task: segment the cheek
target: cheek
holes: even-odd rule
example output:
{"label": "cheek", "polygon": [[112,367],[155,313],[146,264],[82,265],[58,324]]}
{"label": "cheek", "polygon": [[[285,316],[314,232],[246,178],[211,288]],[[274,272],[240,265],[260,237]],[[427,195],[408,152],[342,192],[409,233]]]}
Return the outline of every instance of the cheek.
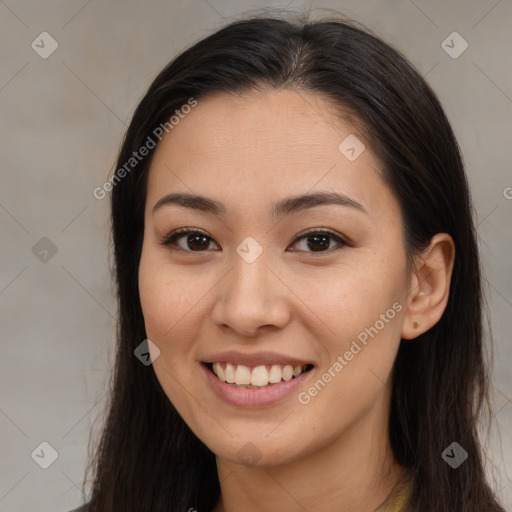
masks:
{"label": "cheek", "polygon": [[186,387],[190,372],[183,374],[184,362],[192,357],[190,350],[190,337],[195,335],[191,330],[195,327],[189,320],[193,317],[189,314],[199,299],[193,294],[183,290],[198,288],[191,285],[187,287],[185,278],[178,272],[166,263],[162,263],[154,254],[147,254],[143,252],[139,268],[139,293],[147,337],[159,347],[160,355],[153,363],[153,369],[162,388],[170,400],[182,413],[188,410],[189,405],[182,391]]}
{"label": "cheek", "polygon": [[181,269],[161,261],[161,256],[151,254],[147,254],[143,252],[139,268],[139,293],[147,334],[154,337],[156,341],[164,342],[172,338],[186,325],[191,313],[199,302],[201,297],[201,288],[195,280]]}
{"label": "cheek", "polygon": [[326,385],[330,389],[316,402],[320,408],[342,398],[349,410],[355,410],[373,402],[382,391],[382,387],[388,378],[399,346],[403,313],[404,273],[400,256],[396,254],[394,260],[373,254],[368,251],[350,263],[339,268],[327,278],[316,279],[304,278],[302,284],[308,292],[308,301],[322,325],[328,328],[320,327],[326,334],[322,341],[325,357],[322,362],[323,370],[332,372],[321,380],[332,382]]}
{"label": "cheek", "polygon": [[[402,268],[400,262],[392,263],[386,260],[358,255],[357,261],[334,268],[329,272],[322,271],[315,274],[311,273],[303,274],[299,282],[295,276],[295,280],[301,290],[300,295],[307,300],[303,301],[316,313],[317,319],[326,326],[331,334],[346,339],[357,335],[361,330],[372,325],[398,301],[402,300],[404,288]],[[391,316],[396,316],[392,310]]]}
{"label": "cheek", "polygon": [[173,306],[173,296],[168,291],[165,275],[154,266],[150,266],[141,261],[139,276],[139,291],[141,304],[148,337],[161,338],[163,334],[172,327],[172,319],[169,312],[174,311]]}

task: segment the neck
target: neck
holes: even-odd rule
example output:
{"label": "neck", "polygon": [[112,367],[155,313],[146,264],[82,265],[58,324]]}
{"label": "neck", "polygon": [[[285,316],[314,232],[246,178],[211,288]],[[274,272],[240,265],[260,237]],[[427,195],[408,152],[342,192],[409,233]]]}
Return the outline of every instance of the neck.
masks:
{"label": "neck", "polygon": [[[382,505],[405,473],[405,469],[398,465],[392,454],[388,439],[387,416],[377,406],[369,414],[353,425],[336,440],[287,464],[248,467],[217,457],[217,466],[221,489],[221,498],[213,512],[236,512],[240,510],[248,510],[260,512],[274,512],[281,509],[290,512],[303,512],[307,510],[321,510],[325,512],[346,512],[350,511],[373,512]],[[386,421],[376,421],[381,417]]]}

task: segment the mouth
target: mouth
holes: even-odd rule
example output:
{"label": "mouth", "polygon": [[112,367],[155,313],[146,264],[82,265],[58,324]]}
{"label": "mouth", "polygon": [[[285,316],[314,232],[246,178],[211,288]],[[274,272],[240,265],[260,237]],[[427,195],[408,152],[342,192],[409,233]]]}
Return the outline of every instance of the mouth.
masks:
{"label": "mouth", "polygon": [[202,364],[214,375],[221,381],[236,388],[257,389],[270,388],[277,384],[290,381],[312,370],[314,366],[312,364],[298,365],[294,366],[290,364],[272,364],[253,366],[254,367],[223,361],[216,362],[203,362]]}

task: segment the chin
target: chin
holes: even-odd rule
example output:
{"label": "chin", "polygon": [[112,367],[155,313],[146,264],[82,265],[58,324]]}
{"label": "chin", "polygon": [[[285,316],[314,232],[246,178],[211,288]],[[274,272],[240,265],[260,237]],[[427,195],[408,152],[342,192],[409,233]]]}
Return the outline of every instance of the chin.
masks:
{"label": "chin", "polygon": [[[217,457],[231,463],[242,465],[248,467],[270,467],[290,463],[300,456],[297,450],[297,444],[290,441],[290,437],[286,440],[282,440],[286,445],[282,445],[278,440],[272,443],[267,439],[262,438],[261,440],[256,439],[250,435],[246,435],[244,439],[240,439],[234,442],[231,438],[226,445],[221,446],[217,443],[208,446],[214,452]],[[294,447],[293,451],[290,449]]]}

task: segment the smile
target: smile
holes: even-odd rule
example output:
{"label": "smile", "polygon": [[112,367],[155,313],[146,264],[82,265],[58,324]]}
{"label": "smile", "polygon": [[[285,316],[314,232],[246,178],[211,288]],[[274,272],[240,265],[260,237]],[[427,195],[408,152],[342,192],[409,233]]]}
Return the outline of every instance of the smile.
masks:
{"label": "smile", "polygon": [[199,365],[203,370],[207,385],[212,390],[214,394],[224,402],[233,406],[246,408],[263,407],[273,406],[290,397],[296,396],[314,372],[314,365],[310,364],[262,364],[255,366],[250,366],[222,361],[204,362]]}
{"label": "smile", "polygon": [[216,362],[208,364],[209,369],[223,382],[239,387],[252,389],[265,387],[282,382],[286,382],[298,377],[303,373],[311,369],[313,365],[299,365],[293,366],[289,364],[285,365],[278,364],[266,365],[261,365],[253,367],[227,362]]}

